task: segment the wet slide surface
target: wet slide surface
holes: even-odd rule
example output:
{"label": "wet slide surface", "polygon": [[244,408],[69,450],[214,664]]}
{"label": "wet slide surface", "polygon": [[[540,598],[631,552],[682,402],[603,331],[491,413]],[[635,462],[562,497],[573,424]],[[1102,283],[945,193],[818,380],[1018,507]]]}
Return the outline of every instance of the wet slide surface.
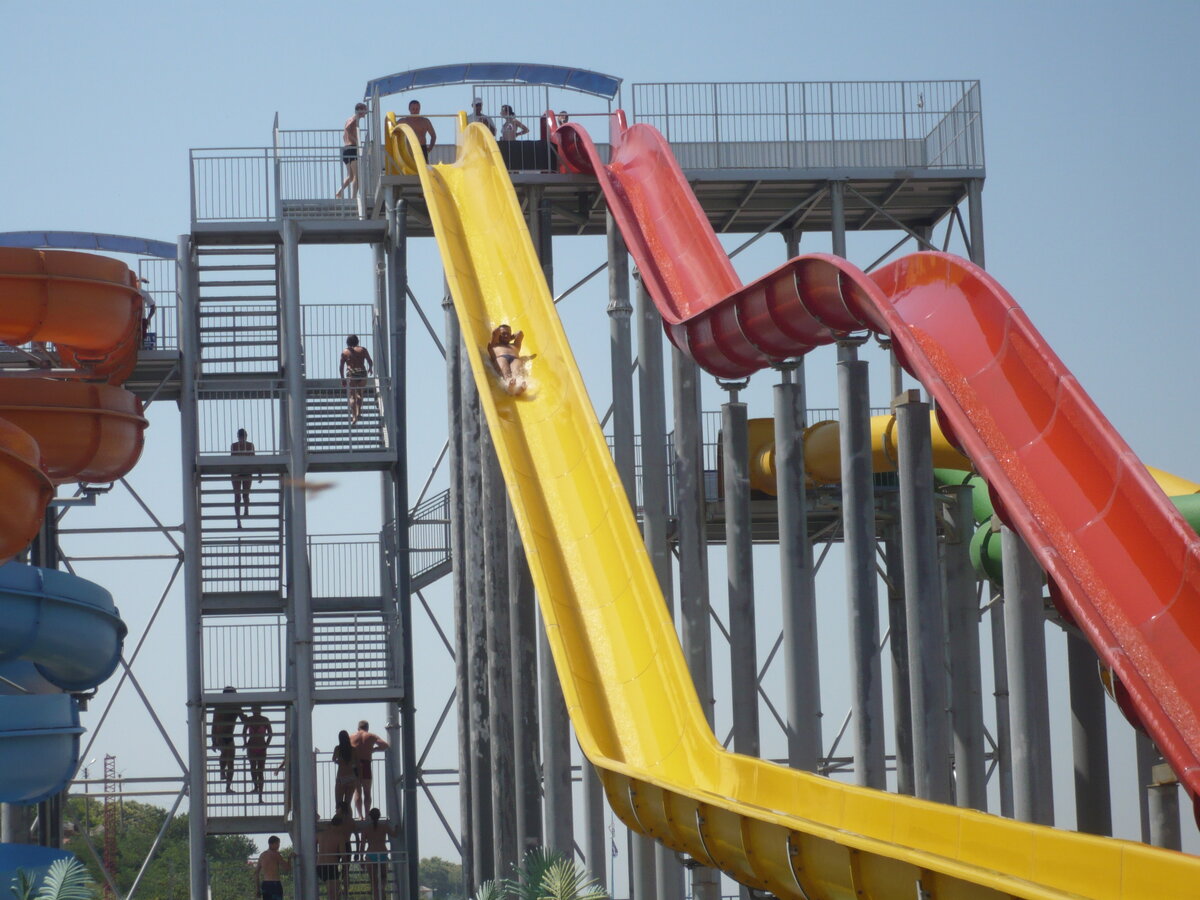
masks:
{"label": "wet slide surface", "polygon": [[[1189,857],[1130,843],[1064,832],[852,786],[722,750],[705,721],[648,557],[554,306],[495,142],[482,126],[472,125],[463,133],[457,163],[418,169],[467,349],[523,540],[564,695],[581,747],[600,773],[611,805],[627,825],[749,884],[788,898],[900,898],[911,900],[917,882],[934,897],[1177,897],[1200,877],[1200,863]],[[528,392],[517,399],[506,394],[486,358],[491,330],[503,321],[526,334],[523,353],[536,353]]]}
{"label": "wet slide surface", "polygon": [[1200,541],[1008,293],[983,270],[951,254],[917,253],[868,276],[844,260],[819,254],[801,256],[747,286],[721,266],[729,263],[662,135],[643,123],[626,128],[621,113],[612,116],[611,163],[603,166],[587,133],[572,123],[556,135],[562,152],[575,170],[595,172],[629,247],[664,318],[670,338],[710,373],[741,378],[778,360],[835,340],[839,334],[864,328],[891,336],[902,364],[929,390],[957,441],[995,492],[1002,517],[1023,536],[1103,662],[1115,671],[1132,698],[1139,717],[1194,799],[1200,788]]}

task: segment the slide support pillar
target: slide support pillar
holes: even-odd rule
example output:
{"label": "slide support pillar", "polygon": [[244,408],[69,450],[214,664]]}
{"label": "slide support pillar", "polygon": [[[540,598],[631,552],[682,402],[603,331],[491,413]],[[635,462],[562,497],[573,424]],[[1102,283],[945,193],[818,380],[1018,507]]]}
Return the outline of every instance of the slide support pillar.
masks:
{"label": "slide support pillar", "polygon": [[537,628],[538,616],[535,593],[522,541],[510,504],[508,510],[508,564],[511,640],[514,705],[513,739],[515,751],[516,830],[518,859],[523,859],[525,853],[542,844],[541,773],[537,670]]}
{"label": "slide support pillar", "polygon": [[727,558],[728,562],[728,626],[730,638],[731,698],[733,718],[733,748],[735,752],[752,756],[759,756],[758,675],[755,621],[748,445],[748,421],[746,404],[738,401],[738,392],[745,382],[722,384],[729,393],[729,401],[722,405],[722,428]]}
{"label": "slide support pillar", "polygon": [[[539,620],[539,641],[541,661],[542,747],[545,813],[545,846],[573,859],[574,848],[570,729],[564,699],[543,625]],[[551,208],[540,187],[531,187],[528,194],[529,224],[532,241],[541,263],[548,288],[553,293],[553,254]]]}
{"label": "slide support pillar", "polygon": [[498,876],[507,873],[517,864],[518,841],[512,818],[516,803],[515,785],[510,603],[508,575],[507,500],[505,484],[486,417],[481,409],[481,438],[485,589],[485,605],[487,616],[487,639],[490,753],[492,774],[493,870]]}
{"label": "slide support pillar", "polygon": [[904,559],[900,525],[899,498],[895,497],[888,500],[891,520],[882,526],[883,551],[886,574],[887,605],[892,681],[892,702],[894,729],[894,747],[897,793],[913,796],[916,790],[913,756],[913,722],[909,658],[907,612],[904,581]]}
{"label": "slide support pillar", "polygon": [[312,610],[307,545],[306,491],[304,485],[307,463],[305,427],[305,390],[302,363],[303,328],[300,305],[299,224],[294,220],[283,220],[283,269],[281,305],[283,316],[283,359],[285,376],[288,435],[288,473],[292,483],[286,490],[288,590],[292,627],[291,657],[295,676],[295,705],[291,721],[296,751],[296,839],[302,851],[298,885],[301,896],[316,896],[317,886],[314,848],[316,844],[316,774],[306,751],[313,746],[312,712],[313,708],[313,645]]}
{"label": "slide support pillar", "polygon": [[469,355],[478,349],[467,345],[464,349],[462,382],[463,400],[461,421],[464,469],[464,558],[460,561],[466,571],[468,651],[465,661],[469,683],[468,694],[471,746],[470,781],[473,868],[476,881],[471,889],[495,876],[493,864],[491,749],[490,745],[487,664],[486,578],[483,563],[484,550],[481,442],[481,412],[479,395],[470,366]]}
{"label": "slide support pillar", "polygon": [[1050,826],[1055,822],[1050,767],[1050,750],[1042,570],[1020,536],[1005,526],[1002,531],[1005,642],[1008,653],[1008,682],[1010,693],[1011,736],[1015,819]]}
{"label": "slide support pillar", "polygon": [[975,529],[972,504],[973,488],[969,485],[944,486],[940,491],[945,534],[942,546],[942,562],[945,602],[947,607],[948,645],[950,653],[951,716],[955,775],[955,801],[958,806],[987,811],[987,802],[978,603],[975,578],[970,556],[970,543]]}
{"label": "slide support pillar", "polygon": [[1106,712],[1106,696],[1099,675],[1095,652],[1083,637],[1072,628],[1066,628],[1069,689],[1072,726],[1076,823],[1077,831],[1105,836],[1112,836],[1112,819]]}
{"label": "slide support pillar", "polygon": [[464,452],[462,428],[455,424],[463,421],[463,370],[464,358],[460,328],[449,290],[445,287],[442,302],[445,332],[448,420],[451,424],[448,437],[448,456],[451,552],[452,566],[451,577],[455,630],[457,733],[460,797],[460,847],[464,870],[464,883],[470,891],[479,883],[474,872],[471,790],[470,684],[468,675],[469,643],[464,504]]}
{"label": "slide support pillar", "polygon": [[803,440],[806,410],[802,363],[797,361],[796,366],[780,366],[781,382],[774,387],[776,493],[780,552],[783,649],[784,656],[788,747],[788,764],[794,768],[817,772],[822,756],[819,649],[812,547],[808,532]]}
{"label": "slide support pillar", "polygon": [[[184,588],[185,645],[187,665],[188,772],[189,814],[188,825],[189,847],[205,847],[207,825],[207,804],[205,775],[207,763],[207,721],[203,702],[202,597],[201,536],[198,528],[187,528],[183,535],[185,560]],[[198,294],[191,236],[183,235],[178,238],[176,278],[178,297],[182,364],[181,368],[180,421],[183,498],[183,522],[200,522],[197,467],[199,431],[196,380],[200,364]],[[191,900],[205,900],[208,895],[207,859],[204,853],[194,853],[190,855],[189,882]]]}
{"label": "slide support pillar", "polygon": [[[852,730],[854,753],[855,784],[879,789],[886,788],[879,616],[875,555],[874,500],[867,363],[853,358],[839,358],[837,365],[838,376],[843,520],[851,661]],[[839,344],[839,357],[856,353],[855,348]]]}
{"label": "slide support pillar", "polygon": [[[666,429],[665,386],[662,319],[642,281],[637,279],[637,310],[639,322],[639,399],[642,428],[643,520],[644,538],[669,614],[675,619],[672,559],[668,538],[669,491]],[[674,852],[657,842],[653,842],[657,900],[684,900],[684,872]],[[599,846],[603,860],[604,835],[601,827]]]}
{"label": "slide support pillar", "polygon": [[1150,818],[1151,845],[1177,851],[1182,850],[1181,835],[1179,793],[1178,781],[1169,764],[1160,762],[1152,767],[1152,778],[1147,787]]}
{"label": "slide support pillar", "polygon": [[952,803],[946,671],[945,613],[938,566],[932,454],[928,404],[921,401],[919,390],[898,397],[894,407],[897,422],[899,490],[907,622],[908,652],[913,724],[913,757],[916,797],[942,803]]}
{"label": "slide support pillar", "polygon": [[983,179],[979,178],[968,179],[967,185],[969,208],[969,218],[970,244],[969,252],[970,260],[981,268],[985,268],[984,232],[982,202]]}

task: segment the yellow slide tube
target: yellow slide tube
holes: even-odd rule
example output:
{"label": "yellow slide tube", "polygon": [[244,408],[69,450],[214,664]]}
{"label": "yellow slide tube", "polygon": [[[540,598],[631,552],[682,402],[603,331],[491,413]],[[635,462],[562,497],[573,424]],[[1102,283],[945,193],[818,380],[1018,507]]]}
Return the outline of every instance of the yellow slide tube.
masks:
{"label": "yellow slide tube", "polygon": [[[1183,897],[1200,881],[1200,860],[1139,844],[1061,831],[858,787],[724,751],[707,726],[647,554],[557,314],[495,141],[481,124],[464,128],[455,164],[418,168],[472,369],[525,547],[559,677],[580,745],[601,776],[611,806],[628,826],[754,887],[797,900],[911,900],[920,889],[934,899]],[[492,329],[505,322],[526,334],[522,353],[535,354],[528,392],[515,398],[505,392],[485,352]],[[399,126],[412,158],[417,158],[415,134]]]}

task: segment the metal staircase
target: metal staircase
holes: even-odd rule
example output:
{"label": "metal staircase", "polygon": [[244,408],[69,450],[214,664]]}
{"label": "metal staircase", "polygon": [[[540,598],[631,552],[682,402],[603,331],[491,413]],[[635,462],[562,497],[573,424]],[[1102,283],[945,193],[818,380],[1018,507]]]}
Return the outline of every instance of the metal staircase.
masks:
{"label": "metal staircase", "polygon": [[348,391],[338,379],[311,380],[306,384],[305,431],[309,452],[316,453],[349,452],[387,449],[387,434],[384,426],[383,407],[378,378],[369,378],[363,390],[363,399],[360,418],[351,426],[348,402]]}
{"label": "metal staircase", "polygon": [[[256,609],[275,607],[279,604],[283,589],[282,576],[283,515],[281,476],[277,473],[255,473],[250,486],[248,515],[235,515],[232,476],[226,472],[201,471],[199,484],[201,520],[201,565],[203,590],[208,607],[251,606]],[[233,595],[237,597],[214,597],[209,595]]]}
{"label": "metal staircase", "polygon": [[202,376],[277,373],[280,367],[280,251],[277,245],[260,246],[203,247],[198,250],[198,327]]}

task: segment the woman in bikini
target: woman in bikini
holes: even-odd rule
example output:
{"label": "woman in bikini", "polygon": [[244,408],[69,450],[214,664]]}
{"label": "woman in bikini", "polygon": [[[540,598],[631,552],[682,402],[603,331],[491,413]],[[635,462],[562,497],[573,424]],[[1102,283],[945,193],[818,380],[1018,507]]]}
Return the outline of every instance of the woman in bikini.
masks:
{"label": "woman in bikini", "polygon": [[338,746],[334,749],[332,759],[336,765],[335,786],[335,808],[339,808],[345,803],[347,806],[359,783],[358,775],[357,758],[347,731],[343,730],[338,733]]}
{"label": "woman in bikini", "polygon": [[343,387],[347,388],[351,426],[357,422],[361,414],[364,392],[368,378],[373,369],[373,361],[367,349],[361,346],[357,335],[349,335],[346,339],[346,348],[342,351],[339,363],[339,374],[342,379]]}
{"label": "woman in bikini", "polygon": [[257,793],[259,803],[264,803],[263,795],[264,789],[266,756],[273,734],[271,723],[261,712],[261,706],[255,705],[251,707],[251,715],[244,717],[243,732],[243,740],[250,771],[252,785],[251,790]]}
{"label": "woman in bikini", "polygon": [[523,339],[523,331],[513,333],[508,323],[502,323],[492,333],[491,340],[487,346],[490,358],[493,365],[505,383],[506,392],[514,396],[523,393],[527,388],[527,362],[537,355],[521,356],[520,350]]}

